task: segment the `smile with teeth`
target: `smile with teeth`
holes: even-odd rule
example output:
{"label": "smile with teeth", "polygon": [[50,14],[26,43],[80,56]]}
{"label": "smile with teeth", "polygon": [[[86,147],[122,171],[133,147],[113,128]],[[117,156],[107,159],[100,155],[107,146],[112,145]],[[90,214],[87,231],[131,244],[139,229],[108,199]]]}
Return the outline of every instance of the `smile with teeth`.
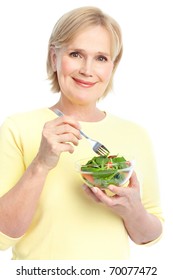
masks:
{"label": "smile with teeth", "polygon": [[72,79],[79,85],[83,87],[87,87],[88,88],[94,86],[96,83],[91,82],[82,80],[75,78]]}

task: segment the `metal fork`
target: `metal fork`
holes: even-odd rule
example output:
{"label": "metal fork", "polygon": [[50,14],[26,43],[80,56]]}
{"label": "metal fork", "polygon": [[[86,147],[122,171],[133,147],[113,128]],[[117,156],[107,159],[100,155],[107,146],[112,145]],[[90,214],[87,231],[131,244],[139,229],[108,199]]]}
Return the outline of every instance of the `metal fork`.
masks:
{"label": "metal fork", "polygon": [[[92,139],[86,135],[83,131],[79,130],[81,135],[82,135],[88,140],[92,147],[93,151],[99,155],[103,156],[107,156],[110,153],[108,149],[102,144],[97,141]],[[58,116],[62,116],[64,115],[60,110],[56,109],[54,111]]]}

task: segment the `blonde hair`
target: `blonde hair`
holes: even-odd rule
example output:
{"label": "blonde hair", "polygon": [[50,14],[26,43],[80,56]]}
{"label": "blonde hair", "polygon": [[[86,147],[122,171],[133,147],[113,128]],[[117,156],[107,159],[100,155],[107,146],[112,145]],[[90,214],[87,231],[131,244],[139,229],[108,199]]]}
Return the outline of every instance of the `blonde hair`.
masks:
{"label": "blonde hair", "polygon": [[51,82],[51,90],[54,92],[60,92],[60,87],[57,75],[52,67],[51,58],[50,52],[51,46],[56,46],[56,48],[60,49],[63,47],[68,45],[74,38],[77,34],[81,32],[86,28],[90,26],[97,26],[99,25],[103,27],[109,32],[112,43],[112,48],[111,52],[112,58],[114,62],[114,67],[111,79],[105,91],[103,96],[106,96],[109,91],[112,90],[113,80],[113,76],[121,58],[123,49],[121,30],[119,25],[113,18],[108,15],[103,13],[99,8],[93,7],[82,7],[73,10],[63,15],[57,22],[54,27],[51,35],[49,41],[48,47],[47,66],[47,72],[48,78]]}

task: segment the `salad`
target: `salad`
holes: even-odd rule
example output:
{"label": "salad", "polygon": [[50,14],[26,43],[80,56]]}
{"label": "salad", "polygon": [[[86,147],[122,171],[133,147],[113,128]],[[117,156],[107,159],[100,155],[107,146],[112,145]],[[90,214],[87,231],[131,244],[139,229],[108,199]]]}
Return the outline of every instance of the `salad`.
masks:
{"label": "salad", "polygon": [[131,175],[132,171],[132,164],[131,162],[126,160],[123,156],[111,155],[113,156],[96,156],[94,157],[85,164],[81,165],[81,170],[82,176],[85,181],[90,187],[95,186],[99,187],[104,188],[108,187],[111,184],[118,186],[119,186],[123,184],[128,180]]}

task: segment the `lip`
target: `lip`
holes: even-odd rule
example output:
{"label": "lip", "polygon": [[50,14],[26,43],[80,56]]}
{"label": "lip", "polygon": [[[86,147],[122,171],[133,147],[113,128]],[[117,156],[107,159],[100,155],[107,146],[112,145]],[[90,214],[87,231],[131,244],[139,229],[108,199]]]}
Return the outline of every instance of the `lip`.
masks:
{"label": "lip", "polygon": [[93,82],[95,83],[91,82],[82,80],[77,78],[73,78],[74,81],[79,85],[85,87],[91,87],[95,85],[97,83]]}

